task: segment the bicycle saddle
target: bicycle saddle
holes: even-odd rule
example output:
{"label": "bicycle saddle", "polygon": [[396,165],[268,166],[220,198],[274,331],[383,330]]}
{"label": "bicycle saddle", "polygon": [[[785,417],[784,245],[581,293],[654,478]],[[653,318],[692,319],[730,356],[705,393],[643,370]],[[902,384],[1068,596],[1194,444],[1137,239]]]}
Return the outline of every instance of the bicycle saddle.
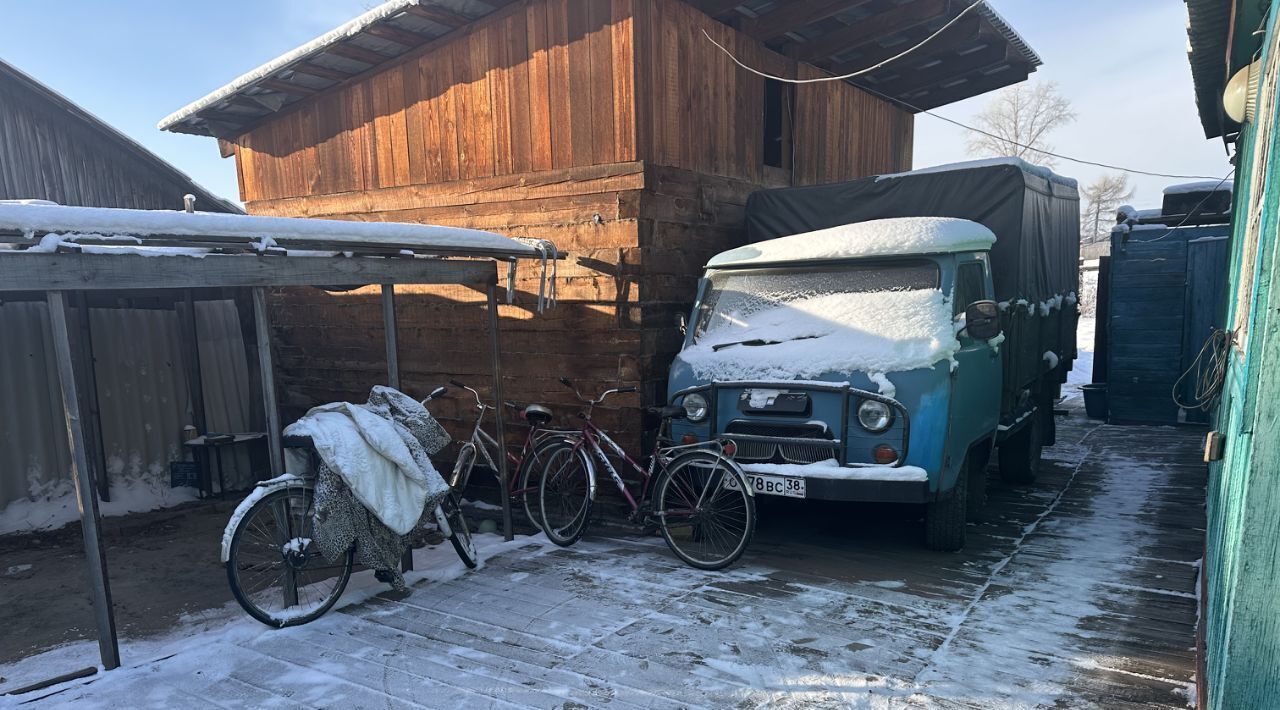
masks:
{"label": "bicycle saddle", "polygon": [[525,420],[535,425],[542,425],[550,422],[553,418],[551,410],[544,406],[537,404],[530,404],[524,408],[522,415]]}

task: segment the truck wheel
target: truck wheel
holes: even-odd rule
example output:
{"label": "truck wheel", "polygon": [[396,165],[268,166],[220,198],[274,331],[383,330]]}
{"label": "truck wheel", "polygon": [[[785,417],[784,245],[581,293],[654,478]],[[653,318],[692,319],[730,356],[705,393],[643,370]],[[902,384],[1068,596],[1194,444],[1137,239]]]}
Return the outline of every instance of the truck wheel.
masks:
{"label": "truck wheel", "polygon": [[1030,416],[1026,426],[998,446],[999,469],[1002,480],[1011,484],[1033,484],[1038,473],[1043,445],[1043,433],[1045,416],[1042,411],[1037,411]]}
{"label": "truck wheel", "polygon": [[958,551],[964,547],[966,535],[966,515],[968,507],[968,464],[967,461],[961,470],[951,496],[944,500],[927,503],[925,507],[925,544],[928,549],[939,551]]}
{"label": "truck wheel", "polygon": [[978,521],[982,519],[987,500],[986,486],[987,478],[985,456],[981,457],[981,461],[976,461],[972,453],[966,464],[967,477],[966,508],[966,520],[971,521]]}

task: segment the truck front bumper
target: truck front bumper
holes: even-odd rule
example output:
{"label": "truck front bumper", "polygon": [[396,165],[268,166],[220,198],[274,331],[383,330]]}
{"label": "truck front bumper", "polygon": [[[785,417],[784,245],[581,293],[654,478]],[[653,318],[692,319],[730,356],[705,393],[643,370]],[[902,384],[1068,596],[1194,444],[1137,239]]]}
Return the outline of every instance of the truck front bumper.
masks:
{"label": "truck front bumper", "polygon": [[837,501],[920,504],[932,500],[928,482],[904,481],[844,480],[806,477],[807,499]]}

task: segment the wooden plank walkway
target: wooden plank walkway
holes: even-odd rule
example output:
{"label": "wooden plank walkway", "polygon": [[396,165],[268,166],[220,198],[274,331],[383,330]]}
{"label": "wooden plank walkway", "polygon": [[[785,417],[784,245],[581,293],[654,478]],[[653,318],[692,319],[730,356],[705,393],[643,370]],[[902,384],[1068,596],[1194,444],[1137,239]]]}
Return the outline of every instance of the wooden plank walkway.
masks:
{"label": "wooden plank walkway", "polygon": [[990,483],[987,520],[970,526],[970,544],[962,554],[931,553],[921,549],[917,509],[767,501],[756,541],[743,563],[724,573],[705,573],[678,564],[658,538],[598,532],[569,550],[528,539],[491,558],[482,569],[450,581],[421,583],[402,601],[379,597],[346,607],[309,626],[274,632],[237,619],[232,630],[190,639],[189,650],[64,687],[37,703],[115,706],[448,707],[871,707],[875,708],[1186,707],[1193,680],[1198,562],[1203,546],[1205,469],[1199,462],[1199,429],[1096,426],[1074,412],[1047,453],[1041,481],[1027,489]]}

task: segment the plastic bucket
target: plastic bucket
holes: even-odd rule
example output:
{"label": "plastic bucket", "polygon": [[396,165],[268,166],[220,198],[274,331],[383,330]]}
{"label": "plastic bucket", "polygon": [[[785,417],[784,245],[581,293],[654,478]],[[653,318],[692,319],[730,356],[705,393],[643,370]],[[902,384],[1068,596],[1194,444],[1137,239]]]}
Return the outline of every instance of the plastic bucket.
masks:
{"label": "plastic bucket", "polygon": [[1108,412],[1107,384],[1103,383],[1084,384],[1082,388],[1087,416],[1091,419],[1106,420]]}

